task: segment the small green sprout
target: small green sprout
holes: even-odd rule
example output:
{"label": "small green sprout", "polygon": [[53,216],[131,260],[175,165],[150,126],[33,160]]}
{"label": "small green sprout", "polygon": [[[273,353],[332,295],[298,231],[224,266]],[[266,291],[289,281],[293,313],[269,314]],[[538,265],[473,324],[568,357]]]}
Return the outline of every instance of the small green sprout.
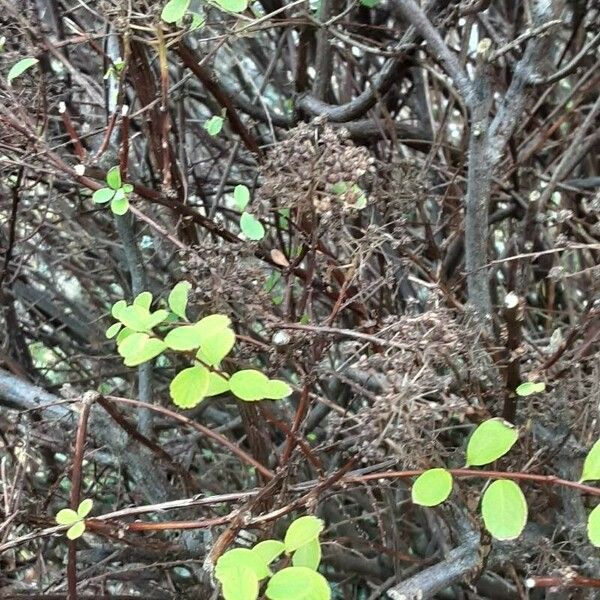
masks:
{"label": "small green sprout", "polygon": [[70,526],[66,533],[68,539],[73,540],[82,536],[86,528],[84,519],[90,512],[93,506],[93,501],[90,499],[84,499],[79,505],[77,511],[67,508],[60,510],[56,515],[55,519],[57,524]]}

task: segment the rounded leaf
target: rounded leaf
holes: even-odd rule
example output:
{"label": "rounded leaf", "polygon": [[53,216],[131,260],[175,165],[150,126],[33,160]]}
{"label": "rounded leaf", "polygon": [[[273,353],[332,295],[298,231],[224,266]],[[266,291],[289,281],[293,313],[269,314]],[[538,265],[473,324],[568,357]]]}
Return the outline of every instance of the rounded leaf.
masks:
{"label": "rounded leaf", "polygon": [[210,397],[224,393],[230,389],[229,384],[229,380],[222,375],[218,373],[214,372],[209,372],[209,384],[205,396]]}
{"label": "rounded leaf", "polygon": [[183,370],[177,374],[171,383],[169,388],[171,397],[174,403],[181,408],[187,409],[195,407],[206,397],[209,381],[209,372],[204,366],[195,366]]}
{"label": "rounded leaf", "polygon": [[111,209],[112,213],[118,216],[122,216],[128,211],[129,207],[129,201],[127,197],[123,195],[124,196],[119,196],[115,195],[111,202]]}
{"label": "rounded leaf", "polygon": [[240,13],[247,9],[248,4],[248,0],[216,0],[217,5],[221,7],[225,11],[236,13]]}
{"label": "rounded leaf", "polygon": [[130,305],[120,310],[117,318],[127,327],[133,331],[144,332],[150,329],[149,325],[151,320],[151,316],[149,310],[143,306],[135,305]]}
{"label": "rounded leaf", "polygon": [[166,346],[162,340],[155,338],[148,338],[136,352],[131,352],[126,356],[124,358],[124,365],[131,367],[139,365],[152,359],[161,354],[166,348]]}
{"label": "rounded leaf", "polygon": [[277,572],[269,581],[266,591],[266,595],[269,600],[331,600],[331,591],[328,582],[322,575],[315,571],[306,567],[288,567]]}
{"label": "rounded leaf", "polygon": [[69,508],[66,508],[61,510],[56,514],[55,519],[57,524],[62,525],[71,525],[79,520],[80,518],[77,512]]}
{"label": "rounded leaf", "polygon": [[600,503],[592,510],[588,517],[587,530],[588,537],[593,545],[600,548]]}
{"label": "rounded leaf", "polygon": [[545,390],[545,383],[541,382],[526,382],[519,385],[516,389],[516,394],[523,397],[542,392]]}
{"label": "rounded leaf", "polygon": [[240,219],[240,227],[245,236],[249,239],[255,241],[261,240],[265,235],[265,230],[261,222],[248,212],[243,212]]}
{"label": "rounded leaf", "polygon": [[113,304],[113,305],[111,309],[111,313],[112,315],[115,319],[119,319],[119,316],[122,312],[127,306],[127,302],[124,300],[120,300]]}
{"label": "rounded leaf", "polygon": [[133,302],[134,305],[142,307],[149,310],[153,299],[152,293],[148,291],[144,291],[137,295]]}
{"label": "rounded leaf", "polygon": [[112,324],[106,331],[105,334],[106,338],[110,339],[116,336],[119,332],[122,326],[123,325],[119,322]]}
{"label": "rounded leaf", "polygon": [[581,478],[579,482],[594,480],[600,480],[600,439],[595,442],[595,443],[590,450],[585,459]]}
{"label": "rounded leaf", "polygon": [[106,181],[109,187],[113,189],[113,190],[117,190],[121,188],[122,184],[120,170],[119,166],[114,166],[107,172]]}
{"label": "rounded leaf", "polygon": [[262,373],[256,370],[248,369],[239,371],[233,374],[229,381],[229,385],[232,392],[240,399],[246,401],[257,401],[263,399],[268,389],[269,379]]}
{"label": "rounded leaf", "polygon": [[167,23],[175,23],[183,18],[190,4],[190,0],[169,0],[165,5],[161,13],[161,19]]}
{"label": "rounded leaf", "polygon": [[288,384],[281,380],[273,379],[268,382],[264,397],[266,399],[276,400],[285,398],[291,394],[293,390]]}
{"label": "rounded leaf", "polygon": [[248,188],[244,185],[239,185],[235,186],[233,193],[237,208],[241,211],[245,209],[248,204],[250,200],[250,193]]}
{"label": "rounded leaf", "polygon": [[151,313],[150,318],[148,322],[148,328],[151,329],[166,320],[169,316],[169,312],[163,309],[158,310]]}
{"label": "rounded leaf", "polygon": [[201,348],[201,359],[211,366],[216,366],[227,356],[234,346],[236,338],[234,333],[229,327],[216,332],[202,341]]}
{"label": "rounded leaf", "polygon": [[296,567],[306,567],[316,571],[321,560],[321,547],[318,539],[316,538],[310,542],[299,548],[295,551],[292,557],[292,565]]}
{"label": "rounded leaf", "polygon": [[258,598],[259,586],[259,581],[255,574],[251,569],[244,567],[232,567],[222,570],[221,577],[222,593],[224,600],[255,600]]}
{"label": "rounded leaf", "polygon": [[167,346],[175,350],[182,351],[193,350],[197,348],[201,345],[203,337],[201,332],[196,325],[183,325],[172,330],[165,336],[164,341]]}
{"label": "rounded leaf", "polygon": [[107,187],[96,190],[92,196],[93,203],[100,204],[105,203],[111,201],[115,195],[115,191],[110,188]]}
{"label": "rounded leaf", "polygon": [[35,58],[31,57],[27,57],[20,60],[12,66],[7,75],[7,83],[9,84],[16,78],[23,74],[27,70],[39,62],[39,60]]}
{"label": "rounded leaf", "polygon": [[224,121],[223,117],[215,115],[208,120],[204,124],[204,128],[208,133],[209,135],[214,136],[218,135],[222,129]]}
{"label": "rounded leaf", "polygon": [[304,516],[293,521],[288,528],[284,540],[286,552],[290,553],[307,544],[318,537],[321,532],[324,528],[324,524],[322,520],[313,516]]}
{"label": "rounded leaf", "polygon": [[251,570],[259,581],[270,576],[271,573],[264,559],[257,553],[252,550],[245,548],[235,548],[224,553],[217,561],[215,569],[215,575],[219,581],[222,581],[221,577],[222,573],[232,568],[247,568]]}
{"label": "rounded leaf", "polygon": [[452,490],[453,480],[451,473],[443,468],[436,468],[425,471],[415,481],[412,488],[412,501],[416,504],[429,507],[438,505],[445,501],[449,496]]}
{"label": "rounded leaf", "polygon": [[284,543],[278,540],[269,539],[261,542],[255,545],[252,550],[261,557],[265,564],[269,564],[283,553],[285,549]]}
{"label": "rounded leaf", "polygon": [[508,480],[496,480],[485,490],[482,500],[481,507],[483,520],[486,528],[496,540],[513,540],[521,534],[527,522],[528,510],[527,502],[520,488],[515,482]]}
{"label": "rounded leaf", "polygon": [[208,339],[218,332],[223,330],[231,325],[231,320],[227,315],[221,314],[214,314],[203,318],[195,324],[201,336],[203,341]]}
{"label": "rounded leaf", "polygon": [[487,464],[496,460],[508,452],[518,439],[518,432],[512,425],[500,418],[494,418],[483,422],[476,429],[471,436],[468,443],[466,452],[467,466],[478,466]]}
{"label": "rounded leaf", "polygon": [[186,319],[186,310],[188,299],[189,290],[191,289],[191,284],[187,281],[181,281],[174,286],[168,297],[168,304],[171,311],[182,319]]}
{"label": "rounded leaf", "polygon": [[79,538],[84,532],[86,528],[85,522],[82,519],[74,524],[67,530],[66,535],[68,539],[73,540]]}
{"label": "rounded leaf", "polygon": [[84,499],[79,505],[77,512],[79,518],[83,519],[89,514],[92,509],[93,505],[93,501],[90,499]]}

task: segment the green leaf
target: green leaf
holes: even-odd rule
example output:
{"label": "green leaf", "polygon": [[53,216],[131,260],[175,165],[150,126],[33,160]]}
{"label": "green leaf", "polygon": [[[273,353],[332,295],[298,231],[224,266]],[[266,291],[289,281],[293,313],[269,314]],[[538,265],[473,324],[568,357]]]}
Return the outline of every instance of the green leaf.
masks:
{"label": "green leaf", "polygon": [[600,504],[593,509],[589,515],[588,519],[587,528],[587,533],[590,540],[593,545],[600,548]]}
{"label": "green leaf", "polygon": [[545,383],[541,382],[536,383],[534,382],[526,382],[519,385],[516,389],[516,394],[519,396],[528,396],[537,393],[542,393],[545,389]]}
{"label": "green leaf", "polygon": [[273,379],[268,382],[264,396],[264,398],[274,400],[282,399],[292,394],[292,388],[288,384],[281,380]]}
{"label": "green leaf", "polygon": [[261,542],[255,545],[252,550],[261,557],[264,562],[268,565],[283,553],[285,549],[284,543],[278,540],[269,539]]}
{"label": "green leaf", "polygon": [[169,332],[164,339],[164,341],[169,348],[180,351],[184,351],[193,350],[199,348],[202,342],[203,338],[202,332],[197,325],[186,325],[177,327]]}
{"label": "green leaf", "polygon": [[261,222],[249,213],[243,212],[240,219],[240,227],[245,236],[249,239],[255,241],[261,240],[265,235],[265,230]]}
{"label": "green leaf", "polygon": [[197,365],[183,370],[177,374],[170,384],[170,393],[173,403],[181,408],[187,409],[195,407],[205,398],[209,383],[209,372],[205,367]]}
{"label": "green leaf", "polygon": [[585,459],[581,478],[579,482],[594,480],[600,480],[600,439],[598,439],[590,450]]}
{"label": "green leaf", "polygon": [[141,306],[132,304],[132,305],[126,307],[119,310],[118,320],[122,322],[125,326],[134,331],[142,332],[150,330],[151,316],[149,310]]}
{"label": "green leaf", "polygon": [[182,281],[177,283],[170,293],[168,299],[168,304],[171,311],[182,319],[186,319],[186,310],[188,299],[189,290],[192,288],[191,284],[187,281]]}
{"label": "green leaf", "polygon": [[248,204],[250,200],[250,193],[248,188],[244,185],[239,184],[234,189],[234,199],[236,203],[237,208],[241,211],[245,209]]}
{"label": "green leaf", "polygon": [[317,571],[321,558],[321,547],[318,539],[316,538],[310,542],[299,548],[295,551],[292,557],[292,565],[296,567],[305,567]]}
{"label": "green leaf", "polygon": [[521,534],[527,522],[528,509],[526,500],[520,488],[515,482],[508,480],[496,480],[485,490],[482,500],[482,516],[486,528],[495,539],[502,540],[513,540]]}
{"label": "green leaf", "polygon": [[216,0],[217,5],[219,5],[223,10],[234,13],[238,13],[242,12],[247,9],[248,4],[248,0]]}
{"label": "green leaf", "polygon": [[258,598],[259,586],[259,580],[251,569],[244,567],[230,567],[221,571],[221,575],[222,593],[225,600],[255,600]]}
{"label": "green leaf", "polygon": [[517,430],[501,418],[494,418],[483,422],[476,429],[471,436],[468,443],[466,452],[467,466],[478,466],[487,464],[496,460],[508,452],[517,440],[518,436]]}
{"label": "green leaf", "polygon": [[223,126],[224,120],[223,116],[214,115],[204,123],[204,128],[208,133],[209,135],[214,136],[218,135],[221,131]]}
{"label": "green leaf", "polygon": [[39,60],[35,58],[31,57],[27,57],[20,60],[12,66],[7,75],[7,83],[10,84],[15,79],[23,74],[27,70],[39,62]]}
{"label": "green leaf", "polygon": [[84,499],[79,505],[77,512],[79,519],[83,519],[89,514],[92,509],[93,505],[93,501],[90,499]]}
{"label": "green leaf", "polygon": [[414,483],[412,489],[412,501],[416,504],[429,507],[438,505],[445,501],[449,496],[452,490],[453,483],[452,474],[443,468],[435,468],[426,471],[419,476]]}
{"label": "green leaf", "polygon": [[304,516],[293,521],[288,528],[284,540],[285,547],[287,553],[293,552],[302,546],[317,538],[324,527],[323,521],[313,516]]}
{"label": "green leaf", "polygon": [[113,324],[106,330],[105,334],[106,338],[110,339],[116,336],[119,332],[122,326],[122,324],[118,322]]}
{"label": "green leaf", "polygon": [[196,13],[190,13],[192,17],[192,21],[189,28],[189,31],[194,31],[204,26],[205,24],[205,18],[203,15]]}
{"label": "green leaf", "polygon": [[121,196],[115,193],[115,197],[112,199],[110,207],[113,214],[120,216],[124,215],[128,211],[129,207],[129,200],[125,195]]}
{"label": "green leaf", "polygon": [[134,188],[133,184],[127,183],[121,187],[121,189],[125,194],[129,194],[133,192]]}
{"label": "green leaf", "polygon": [[132,331],[131,329],[124,327],[119,333],[116,338],[117,346],[124,340],[128,337],[136,332]]}
{"label": "green leaf", "polygon": [[97,204],[102,204],[111,201],[115,194],[115,191],[110,188],[105,187],[95,191],[92,197],[93,202]]}
{"label": "green leaf", "polygon": [[108,186],[114,190],[119,190],[122,185],[122,181],[119,166],[114,166],[107,172],[106,179]]}
{"label": "green leaf", "polygon": [[127,306],[127,302],[124,300],[120,300],[113,304],[113,305],[111,309],[111,313],[114,318],[119,320],[119,316],[122,312]]}
{"label": "green leaf", "polygon": [[167,23],[175,23],[183,18],[190,4],[190,0],[169,0],[161,12],[161,19]]}
{"label": "green leaf", "polygon": [[225,378],[219,374],[214,372],[210,372],[209,377],[209,382],[207,391],[205,395],[206,397],[210,397],[221,394],[229,390],[229,381]]}
{"label": "green leaf", "polygon": [[224,553],[217,561],[215,569],[215,575],[221,582],[221,574],[225,571],[233,567],[240,568],[247,568],[251,570],[259,581],[270,576],[271,573],[266,563],[260,555],[249,549],[245,548],[235,548]]}
{"label": "green leaf", "polygon": [[200,353],[201,352],[202,357],[198,357],[211,366],[217,366],[227,356],[234,346],[236,338],[234,332],[229,328],[225,328],[217,331],[207,338],[202,341]]}
{"label": "green leaf", "polygon": [[365,6],[369,8],[373,8],[379,4],[380,0],[360,0],[360,3]]}
{"label": "green leaf", "polygon": [[230,326],[231,325],[231,321],[227,315],[221,314],[215,314],[205,317],[197,322],[195,326],[198,328],[202,338],[202,343],[206,340],[210,339],[214,334]]}
{"label": "green leaf", "polygon": [[81,537],[84,532],[86,528],[85,522],[82,519],[69,528],[66,533],[68,539],[73,540]]}
{"label": "green leaf", "polygon": [[331,592],[328,582],[322,575],[315,571],[306,567],[288,567],[277,572],[269,581],[266,591],[266,596],[271,600],[331,600]]}
{"label": "green leaf", "polygon": [[56,514],[55,519],[56,523],[60,525],[71,525],[79,520],[80,518],[76,511],[69,508],[66,508],[61,510]]}
{"label": "green leaf", "polygon": [[148,328],[151,329],[164,321],[169,317],[170,313],[162,308],[158,310],[151,313],[150,318],[148,322]]}
{"label": "green leaf", "polygon": [[152,303],[153,297],[152,293],[148,291],[144,291],[137,295],[133,302],[134,305],[142,307],[149,310]]}
{"label": "green leaf", "polygon": [[229,381],[230,389],[240,399],[246,401],[256,401],[261,400],[265,397],[264,395],[268,388],[269,380],[266,376],[257,370],[248,369],[239,371],[233,374]]}
{"label": "green leaf", "polygon": [[[162,340],[155,338],[151,338],[146,334],[135,334],[126,338],[118,347],[118,351],[124,358],[124,365],[131,367],[136,366],[154,358],[163,352],[167,348]],[[143,339],[139,338],[135,338],[135,344],[131,340],[136,335],[142,336]]]}

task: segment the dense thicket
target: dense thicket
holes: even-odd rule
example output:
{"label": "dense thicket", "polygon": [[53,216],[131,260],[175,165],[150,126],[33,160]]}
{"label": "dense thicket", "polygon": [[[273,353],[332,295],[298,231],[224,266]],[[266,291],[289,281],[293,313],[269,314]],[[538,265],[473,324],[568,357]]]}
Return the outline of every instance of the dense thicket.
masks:
{"label": "dense thicket", "polygon": [[[599,436],[600,130],[599,8],[595,0],[416,2],[412,0],[289,2],[258,0],[237,16],[193,0],[189,10],[204,15],[204,24],[189,14],[178,24],[161,23],[161,1],[10,0],[1,2],[0,117],[0,480],[3,493],[0,528],[0,596],[63,598],[77,586],[79,597],[217,598],[207,565],[226,548],[283,532],[291,516],[314,512],[324,519],[323,568],[337,598],[592,598],[600,561],[585,535],[585,520],[595,498],[576,489],[523,482],[531,517],[522,537],[512,542],[491,544],[477,514],[483,479],[457,479],[451,500],[435,510],[412,505],[408,478],[390,473],[435,466],[462,467],[467,434],[482,420],[500,415],[520,428],[519,443],[494,468],[578,480],[584,453]],[[283,402],[242,403],[225,393],[181,412],[169,401],[169,381],[189,360],[174,355],[128,369],[105,334],[113,302],[148,290],[162,299],[182,279],[191,282],[190,316],[224,313],[232,319],[238,342],[226,368],[255,368],[291,383],[295,393]],[[94,499],[94,517],[124,511],[96,522],[76,546],[52,531],[55,513],[73,500],[72,482],[80,478],[80,497]],[[133,188],[130,211],[120,217],[90,199],[115,164]],[[240,231],[240,208],[232,193],[241,184],[252,192],[246,211],[262,222],[266,236],[254,242]],[[545,381],[545,393],[518,399],[514,389],[524,381]],[[10,82],[8,69],[26,56],[40,61]],[[120,400],[125,398],[166,408],[162,413]],[[92,407],[86,432],[79,416]],[[243,458],[249,456],[264,467],[258,471]]]}

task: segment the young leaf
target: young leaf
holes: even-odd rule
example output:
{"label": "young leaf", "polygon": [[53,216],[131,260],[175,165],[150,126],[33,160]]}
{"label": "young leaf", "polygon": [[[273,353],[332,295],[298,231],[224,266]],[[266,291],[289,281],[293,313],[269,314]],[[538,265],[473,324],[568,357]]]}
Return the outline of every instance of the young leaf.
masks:
{"label": "young leaf", "polygon": [[119,300],[112,306],[111,311],[112,316],[119,321],[120,317],[119,316],[122,312],[127,306],[127,302],[124,300]]}
{"label": "young leaf", "polygon": [[231,325],[231,321],[227,315],[221,314],[214,314],[203,318],[195,325],[200,333],[202,339],[202,343],[210,338],[215,334]]}
{"label": "young leaf", "polygon": [[235,187],[233,193],[237,208],[241,211],[245,209],[248,204],[250,200],[250,193],[248,187],[240,184]]}
{"label": "young leaf", "polygon": [[221,375],[214,372],[209,372],[209,381],[208,388],[205,395],[206,397],[210,397],[221,394],[229,390],[229,381]]}
{"label": "young leaf", "polygon": [[164,321],[168,318],[170,313],[163,309],[159,309],[159,310],[152,312],[149,319],[147,323],[149,330],[153,328]]}
{"label": "young leaf", "polygon": [[121,177],[120,170],[119,166],[114,166],[107,172],[106,181],[109,187],[115,190],[120,190],[122,183]]}
{"label": "young leaf", "polygon": [[508,480],[496,480],[484,492],[481,508],[483,520],[486,528],[495,539],[502,540],[511,540],[516,538],[522,533],[527,521],[528,509],[526,500],[520,488],[515,482]]}
{"label": "young leaf", "polygon": [[90,499],[84,499],[79,505],[77,510],[77,514],[80,519],[84,519],[88,515],[92,509],[93,505],[93,501]]}
{"label": "young leaf", "polygon": [[257,370],[248,369],[239,371],[233,374],[229,381],[230,388],[234,395],[245,401],[257,401],[263,399],[268,388],[269,380],[266,376]]}
{"label": "young leaf", "polygon": [[516,389],[516,394],[523,397],[542,392],[545,390],[545,383],[541,382],[526,382],[519,385]]}
{"label": "young leaf", "polygon": [[223,10],[234,13],[240,13],[247,9],[248,4],[248,0],[216,0],[216,2]]}
{"label": "young leaf", "polygon": [[184,320],[186,319],[186,310],[188,299],[189,290],[191,289],[191,284],[187,281],[181,281],[174,286],[168,297],[168,305],[172,312]]}
{"label": "young leaf", "polygon": [[201,348],[201,359],[211,366],[216,366],[229,354],[235,343],[236,338],[234,332],[228,328],[224,328],[202,341]]}
{"label": "young leaf", "polygon": [[593,545],[600,548],[600,504],[598,504],[591,512],[588,517],[587,530],[588,537]]}
{"label": "young leaf", "polygon": [[323,521],[313,516],[304,516],[293,521],[288,528],[284,540],[286,552],[290,553],[305,545],[314,539],[317,539],[324,526]]}
{"label": "young leaf", "polygon": [[274,400],[282,399],[292,394],[292,388],[288,384],[281,380],[273,379],[268,381],[266,389],[264,393],[264,398]]}
{"label": "young leaf", "polygon": [[170,394],[174,404],[182,408],[187,409],[195,407],[206,397],[209,381],[209,372],[204,366],[195,366],[183,370],[177,374],[170,384]]}
{"label": "young leaf", "polygon": [[252,550],[261,557],[262,560],[268,565],[283,553],[285,549],[284,543],[278,540],[269,539],[255,545]]}
{"label": "young leaf", "polygon": [[598,439],[592,447],[585,459],[580,483],[585,481],[596,480],[600,480],[600,439]]}
{"label": "young leaf", "polygon": [[121,189],[125,194],[129,194],[133,192],[134,191],[134,187],[132,184],[128,183],[125,184],[124,183]]}
{"label": "young leaf", "polygon": [[39,60],[35,58],[31,57],[27,57],[20,60],[12,66],[7,75],[7,83],[10,85],[12,81],[21,75],[27,70],[39,62]]}
{"label": "young leaf", "polygon": [[197,325],[186,325],[177,327],[169,332],[164,339],[165,342],[168,347],[175,350],[182,351],[193,350],[199,348],[203,340],[202,332]]}
{"label": "young leaf", "polygon": [[445,468],[435,468],[426,471],[419,476],[414,483],[412,489],[412,501],[416,504],[429,507],[438,505],[445,501],[449,496],[452,490],[453,482],[452,476]]}
{"label": "young leaf", "polygon": [[105,333],[106,338],[110,339],[116,336],[119,332],[122,326],[122,324],[118,322],[119,323],[115,323],[108,328]]}
{"label": "young leaf", "polygon": [[119,310],[118,320],[122,322],[127,327],[135,331],[144,332],[150,329],[149,325],[151,321],[151,316],[148,309],[139,305],[131,305]]}
{"label": "young leaf", "polygon": [[221,577],[222,593],[225,600],[255,600],[258,598],[259,586],[259,580],[251,569],[244,567],[236,567],[225,568],[221,573]]}
{"label": "young leaf", "polygon": [[223,126],[224,121],[223,117],[214,114],[211,118],[204,123],[204,128],[208,133],[209,135],[214,136],[218,135],[221,131]]}
{"label": "young leaf", "polygon": [[152,293],[148,291],[144,291],[137,295],[133,302],[134,305],[142,307],[149,310],[153,299]]}
{"label": "young leaf", "polygon": [[292,557],[292,565],[296,567],[305,567],[317,571],[321,558],[321,547],[318,539],[316,538],[310,542],[299,548],[295,551]]}
{"label": "young leaf", "polygon": [[68,539],[73,540],[79,538],[84,532],[86,528],[85,522],[82,519],[74,524],[67,530],[66,534]]}
{"label": "young leaf", "polygon": [[95,191],[92,197],[93,202],[97,204],[102,204],[111,201],[115,194],[115,191],[110,188],[106,187]]}
{"label": "young leaf", "polygon": [[129,208],[129,202],[128,198],[124,195],[119,195],[118,191],[113,198],[110,207],[113,214],[120,216],[126,214]]}
{"label": "young leaf", "polygon": [[508,452],[518,438],[518,433],[516,429],[500,418],[494,418],[483,422],[476,429],[471,436],[468,443],[466,452],[467,466],[478,466],[487,464],[496,460]]}
{"label": "young leaf", "polygon": [[129,367],[136,366],[154,358],[163,352],[167,348],[162,340],[155,338],[151,338],[145,333],[134,333],[123,340],[118,346],[118,352],[124,359],[124,364]]}
{"label": "young leaf", "polygon": [[271,573],[266,563],[260,555],[249,549],[245,548],[235,548],[224,553],[217,561],[215,569],[215,576],[221,581],[221,574],[225,571],[233,567],[241,568],[242,567],[250,569],[255,575],[259,581],[270,576]]}
{"label": "young leaf", "polygon": [[56,514],[55,519],[57,524],[62,525],[71,525],[79,520],[80,518],[77,512],[69,508],[66,508],[61,510]]}
{"label": "young leaf", "polygon": [[166,23],[175,23],[183,18],[190,4],[190,0],[169,0],[161,12],[161,19]]}
{"label": "young leaf", "polygon": [[288,567],[277,572],[269,581],[266,591],[266,595],[269,600],[331,600],[331,592],[328,582],[322,575],[315,571],[306,567]]}
{"label": "young leaf", "polygon": [[248,212],[243,212],[240,219],[240,227],[245,236],[249,239],[255,241],[261,240],[265,235],[265,231],[261,222]]}

